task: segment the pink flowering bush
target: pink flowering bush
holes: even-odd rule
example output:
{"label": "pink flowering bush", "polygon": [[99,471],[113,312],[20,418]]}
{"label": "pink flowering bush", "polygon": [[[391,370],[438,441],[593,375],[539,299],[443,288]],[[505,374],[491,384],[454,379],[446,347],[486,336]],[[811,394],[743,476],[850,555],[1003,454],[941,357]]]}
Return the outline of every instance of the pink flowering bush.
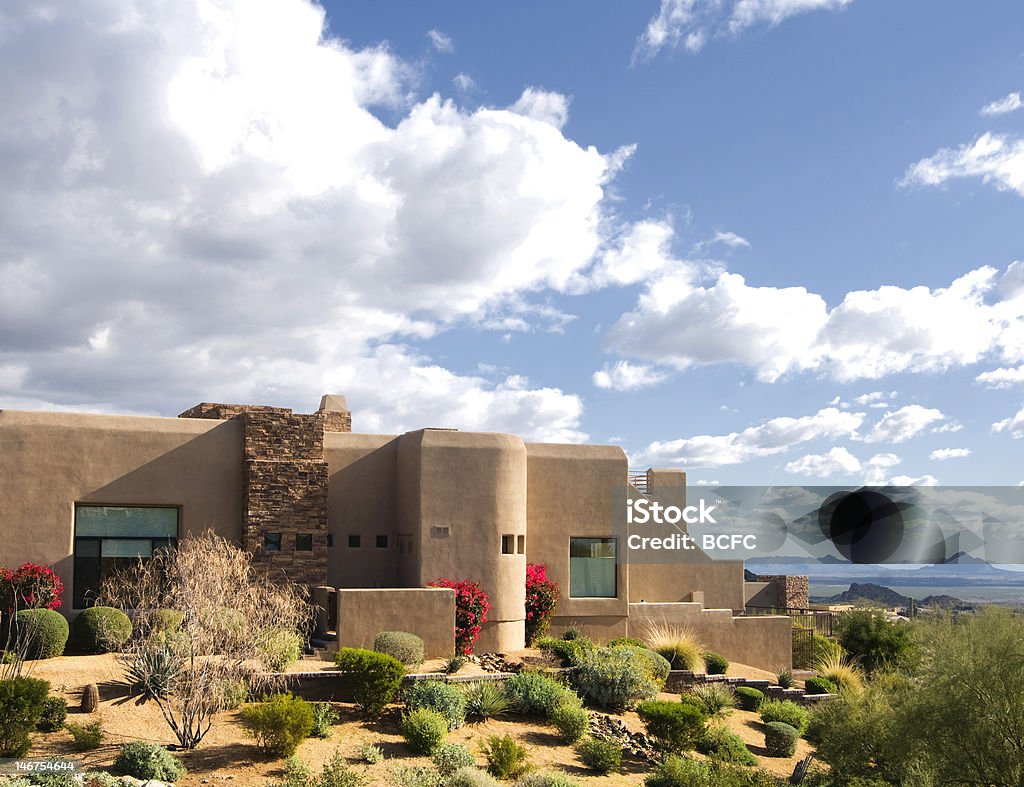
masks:
{"label": "pink flowering bush", "polygon": [[0,609],[7,613],[30,608],[55,610],[61,607],[64,588],[62,581],[49,567],[25,562],[16,571],[0,567]]}
{"label": "pink flowering bush", "polygon": [[546,564],[528,564],[526,572],[526,644],[530,645],[547,631],[550,621],[558,602],[560,593],[558,585],[546,577]]}
{"label": "pink flowering bush", "polygon": [[467,579],[459,581],[444,577],[429,583],[429,587],[448,588],[455,590],[455,604],[456,608],[455,623],[455,648],[457,655],[470,655],[479,636],[482,624],[486,622],[490,604],[487,595],[476,582]]}

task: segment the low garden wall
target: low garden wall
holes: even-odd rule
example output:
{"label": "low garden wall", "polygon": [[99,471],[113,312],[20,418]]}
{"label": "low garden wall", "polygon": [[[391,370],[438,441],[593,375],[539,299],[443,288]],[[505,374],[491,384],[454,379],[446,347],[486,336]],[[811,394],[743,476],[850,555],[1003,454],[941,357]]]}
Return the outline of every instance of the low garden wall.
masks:
{"label": "low garden wall", "polygon": [[382,631],[406,631],[423,638],[426,659],[454,656],[455,638],[455,591],[447,588],[389,588],[385,589],[337,589],[337,615],[336,628],[339,647],[372,648],[375,636]]}

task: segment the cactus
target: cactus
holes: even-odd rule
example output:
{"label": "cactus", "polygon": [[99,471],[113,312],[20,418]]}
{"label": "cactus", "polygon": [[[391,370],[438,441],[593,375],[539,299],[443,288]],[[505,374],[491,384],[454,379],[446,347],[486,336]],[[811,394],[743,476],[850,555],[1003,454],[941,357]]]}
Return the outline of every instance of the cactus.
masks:
{"label": "cactus", "polygon": [[91,683],[82,691],[81,710],[86,713],[93,713],[98,709],[99,703],[99,692],[97,684]]}

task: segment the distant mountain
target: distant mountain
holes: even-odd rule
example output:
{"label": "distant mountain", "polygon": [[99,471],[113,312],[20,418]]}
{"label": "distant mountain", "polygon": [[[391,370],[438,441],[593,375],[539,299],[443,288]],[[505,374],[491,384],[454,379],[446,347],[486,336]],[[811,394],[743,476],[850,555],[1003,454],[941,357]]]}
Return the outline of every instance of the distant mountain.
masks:
{"label": "distant mountain", "polygon": [[890,588],[872,583],[852,583],[849,589],[840,593],[826,598],[827,603],[847,604],[852,603],[867,603],[889,607],[907,606],[911,603],[911,598],[898,593]]}
{"label": "distant mountain", "polygon": [[990,566],[991,564],[983,559],[977,558],[961,551],[941,562],[947,565],[951,564],[962,565],[981,565]]}
{"label": "distant mountain", "polygon": [[918,602],[918,607],[929,607],[952,608],[956,608],[965,606],[965,602],[953,596],[947,595],[930,595]]}

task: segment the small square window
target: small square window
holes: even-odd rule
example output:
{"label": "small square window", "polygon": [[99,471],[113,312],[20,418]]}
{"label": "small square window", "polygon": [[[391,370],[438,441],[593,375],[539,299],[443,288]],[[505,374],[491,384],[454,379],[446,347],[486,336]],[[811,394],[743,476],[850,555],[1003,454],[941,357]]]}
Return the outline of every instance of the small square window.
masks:
{"label": "small square window", "polygon": [[348,548],[361,548],[361,535],[348,535]]}
{"label": "small square window", "polygon": [[516,550],[518,554],[525,554],[525,536],[520,534],[517,538],[517,550]]}
{"label": "small square window", "polygon": [[295,547],[296,551],[313,551],[313,538],[312,534],[297,534],[295,540]]}
{"label": "small square window", "polygon": [[264,542],[263,547],[264,551],[280,551],[281,547],[281,533],[277,532],[266,532],[264,535]]}
{"label": "small square window", "polygon": [[388,548],[389,544],[389,537],[386,535],[376,535],[376,548],[380,548],[384,549]]}
{"label": "small square window", "polygon": [[333,534],[327,534],[326,539],[326,546],[329,547],[333,547]]}
{"label": "small square window", "polygon": [[515,554],[515,536],[513,535],[507,534],[502,536],[501,545],[501,550],[502,554]]}

